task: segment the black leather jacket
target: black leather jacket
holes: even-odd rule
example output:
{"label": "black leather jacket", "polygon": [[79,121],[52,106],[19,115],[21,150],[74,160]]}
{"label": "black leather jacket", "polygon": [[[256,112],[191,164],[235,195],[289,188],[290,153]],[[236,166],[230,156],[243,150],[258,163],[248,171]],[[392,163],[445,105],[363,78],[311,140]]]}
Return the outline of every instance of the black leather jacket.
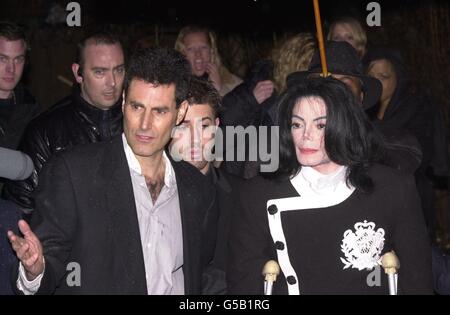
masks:
{"label": "black leather jacket", "polygon": [[53,154],[81,144],[92,143],[110,140],[116,136],[121,134],[123,130],[122,120],[121,99],[110,109],[106,111],[97,108],[89,104],[81,97],[79,89],[75,89],[73,93],[59,102],[32,121],[26,130],[19,146],[19,150],[29,155],[34,162],[35,170],[29,179],[22,181],[9,181],[6,185],[3,193],[4,197],[18,204],[25,213],[30,213],[34,208],[33,192],[38,184],[38,176],[42,168]]}
{"label": "black leather jacket", "polygon": [[3,147],[16,150],[25,129],[29,122],[39,114],[40,107],[33,96],[20,84],[14,89],[14,101],[11,113],[6,116],[0,115],[0,147]]}

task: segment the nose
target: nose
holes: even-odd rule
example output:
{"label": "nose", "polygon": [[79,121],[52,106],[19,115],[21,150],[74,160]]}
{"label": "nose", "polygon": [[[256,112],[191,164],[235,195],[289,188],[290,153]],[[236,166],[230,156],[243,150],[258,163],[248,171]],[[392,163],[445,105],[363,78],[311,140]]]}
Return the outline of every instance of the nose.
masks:
{"label": "nose", "polygon": [[147,111],[142,117],[140,125],[140,129],[145,131],[151,129],[153,122],[153,115],[151,111]]}
{"label": "nose", "polygon": [[13,60],[9,60],[8,62],[7,60],[6,71],[6,72],[10,74],[14,74],[15,72],[15,66],[16,66]]}
{"label": "nose", "polygon": [[196,121],[194,124],[193,128],[191,128],[191,146],[193,147],[198,147],[201,141],[201,122]]}
{"label": "nose", "polygon": [[194,55],[196,58],[201,57],[201,50],[199,49],[195,49],[194,54]]}
{"label": "nose", "polygon": [[116,85],[116,74],[115,76],[114,72],[109,72],[106,79],[106,83],[108,87],[115,87]]}
{"label": "nose", "polygon": [[305,130],[304,128],[303,138],[306,140],[312,140],[312,135],[313,129],[312,131],[312,126],[306,126]]}

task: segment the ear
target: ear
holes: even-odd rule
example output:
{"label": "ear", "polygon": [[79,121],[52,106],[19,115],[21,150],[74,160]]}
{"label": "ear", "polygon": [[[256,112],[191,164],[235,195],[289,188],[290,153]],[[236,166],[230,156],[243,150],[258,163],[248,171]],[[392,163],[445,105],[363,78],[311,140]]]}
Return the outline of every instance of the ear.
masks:
{"label": "ear", "polygon": [[74,76],[77,83],[80,84],[83,82],[83,78],[80,76],[78,72],[80,68],[80,65],[77,63],[73,63],[71,68]]}
{"label": "ear", "polygon": [[221,119],[217,118],[215,120],[215,125],[216,127],[219,126],[220,122],[220,120]]}
{"label": "ear", "polygon": [[182,102],[178,110],[176,123],[177,127],[184,119],[188,109],[188,100],[187,102],[186,100]]}

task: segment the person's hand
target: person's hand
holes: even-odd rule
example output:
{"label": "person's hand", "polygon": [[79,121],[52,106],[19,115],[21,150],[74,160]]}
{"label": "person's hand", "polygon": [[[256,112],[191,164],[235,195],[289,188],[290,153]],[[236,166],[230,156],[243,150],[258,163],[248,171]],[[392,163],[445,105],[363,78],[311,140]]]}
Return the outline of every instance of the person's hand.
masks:
{"label": "person's hand", "polygon": [[222,88],[222,83],[220,75],[219,70],[216,64],[212,63],[207,63],[206,66],[206,71],[208,74],[209,78],[214,86],[218,92],[220,92]]}
{"label": "person's hand", "polygon": [[37,237],[32,231],[29,226],[24,220],[20,220],[18,224],[19,229],[24,236],[24,238],[14,234],[12,231],[8,231],[8,237],[12,245],[13,250],[15,251],[18,258],[22,264],[25,270],[27,279],[31,281],[43,273],[44,269],[43,249],[41,243]]}
{"label": "person's hand", "polygon": [[273,94],[274,90],[274,84],[271,80],[268,80],[264,81],[259,81],[253,91],[253,94],[258,103],[259,104],[263,103],[266,100]]}

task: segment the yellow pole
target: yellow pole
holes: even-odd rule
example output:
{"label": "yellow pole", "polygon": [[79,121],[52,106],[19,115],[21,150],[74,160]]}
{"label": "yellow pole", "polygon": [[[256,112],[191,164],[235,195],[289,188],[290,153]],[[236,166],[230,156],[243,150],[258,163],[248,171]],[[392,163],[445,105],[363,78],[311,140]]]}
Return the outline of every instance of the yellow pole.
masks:
{"label": "yellow pole", "polygon": [[322,26],[320,13],[319,2],[318,0],[313,0],[314,9],[317,34],[318,39],[320,56],[321,60],[322,70],[322,77],[326,77],[330,76],[330,73],[328,73],[326,57],[324,41]]}

